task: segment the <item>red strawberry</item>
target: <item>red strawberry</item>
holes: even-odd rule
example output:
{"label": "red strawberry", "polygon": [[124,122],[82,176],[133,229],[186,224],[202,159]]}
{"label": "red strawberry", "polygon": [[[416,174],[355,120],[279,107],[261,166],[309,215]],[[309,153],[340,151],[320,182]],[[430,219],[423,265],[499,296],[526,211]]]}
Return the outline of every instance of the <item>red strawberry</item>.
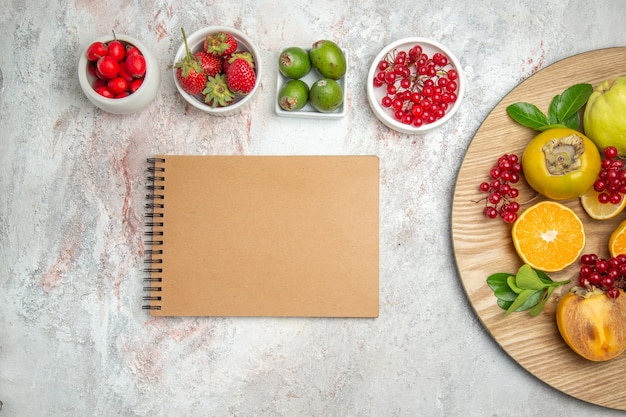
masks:
{"label": "red strawberry", "polygon": [[223,72],[222,59],[214,55],[209,54],[203,51],[197,51],[194,55],[199,61],[207,77],[213,77],[219,73]]}
{"label": "red strawberry", "polygon": [[229,89],[227,85],[223,74],[218,74],[214,77],[209,77],[205,88],[202,93],[207,104],[214,108],[219,107],[225,107],[231,104],[234,100],[235,96]]}
{"label": "red strawberry", "polygon": [[256,76],[252,67],[248,61],[242,58],[237,58],[230,64],[226,73],[226,81],[229,88],[232,92],[238,95],[246,95],[254,88],[256,81]]}
{"label": "red strawberry", "polygon": [[189,49],[185,33],[183,28],[181,28],[186,50],[186,54],[183,59],[175,64],[175,68],[177,68],[176,77],[184,91],[191,95],[195,95],[199,94],[203,91],[206,84],[206,75],[198,59],[192,55]]}
{"label": "red strawberry", "polygon": [[223,69],[224,73],[227,71],[228,67],[235,59],[239,58],[243,58],[249,62],[253,69],[255,68],[254,59],[251,53],[247,51],[237,50],[228,56],[224,57],[223,64]]}
{"label": "red strawberry", "polygon": [[236,51],[238,46],[236,39],[230,34],[225,32],[224,32],[217,32],[207,36],[204,41],[204,51],[210,54],[220,56],[225,56],[230,54]]}

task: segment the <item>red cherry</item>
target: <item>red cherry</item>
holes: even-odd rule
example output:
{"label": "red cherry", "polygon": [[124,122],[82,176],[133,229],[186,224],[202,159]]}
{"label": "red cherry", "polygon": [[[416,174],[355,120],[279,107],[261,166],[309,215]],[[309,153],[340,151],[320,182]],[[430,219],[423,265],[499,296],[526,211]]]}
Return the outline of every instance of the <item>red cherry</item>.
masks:
{"label": "red cherry", "polygon": [[94,90],[96,90],[102,87],[106,87],[107,86],[107,82],[104,80],[99,78],[95,80],[93,86]]}
{"label": "red cherry", "polygon": [[107,46],[107,55],[112,56],[116,61],[120,62],[124,59],[125,55],[125,48],[123,44],[119,41],[116,40],[109,42]]}
{"label": "red cherry", "polygon": [[106,78],[100,71],[96,65],[95,69],[95,73],[97,78],[101,80],[106,80]]}
{"label": "red cherry", "polygon": [[141,52],[140,51],[136,46],[128,44],[126,47],[126,56],[129,56],[135,54],[140,54],[141,56]]}
{"label": "red cherry", "polygon": [[116,77],[108,81],[107,85],[109,89],[113,94],[118,95],[128,90],[129,85],[127,81],[121,77]]}
{"label": "red cherry", "polygon": [[115,95],[115,98],[121,98],[128,97],[131,93],[129,91],[125,91],[119,94]]}
{"label": "red cherry", "polygon": [[93,42],[88,48],[86,54],[88,61],[96,61],[100,58],[106,55],[108,51],[107,46],[102,42]]}
{"label": "red cherry", "polygon": [[97,70],[103,77],[107,79],[111,79],[117,76],[119,72],[119,63],[112,57],[108,55],[98,58],[97,65]]}
{"label": "red cherry", "polygon": [[133,93],[138,90],[141,86],[144,80],[143,76],[142,78],[137,78],[130,82],[129,89],[130,92]]}
{"label": "red cherry", "polygon": [[126,69],[126,65],[124,63],[120,63],[118,75],[123,78],[128,82],[130,82],[135,78],[131,76],[131,75],[127,73]]}
{"label": "red cherry", "polygon": [[99,88],[95,91],[99,94],[107,98],[113,98],[115,97],[113,93],[105,86]]}
{"label": "red cherry", "polygon": [[136,78],[143,77],[146,72],[146,64],[145,59],[142,55],[138,54],[132,54],[128,56],[125,62],[125,69],[128,74]]}
{"label": "red cherry", "polygon": [[97,77],[96,66],[96,62],[94,61],[89,61],[87,65],[87,69],[88,73],[94,77]]}

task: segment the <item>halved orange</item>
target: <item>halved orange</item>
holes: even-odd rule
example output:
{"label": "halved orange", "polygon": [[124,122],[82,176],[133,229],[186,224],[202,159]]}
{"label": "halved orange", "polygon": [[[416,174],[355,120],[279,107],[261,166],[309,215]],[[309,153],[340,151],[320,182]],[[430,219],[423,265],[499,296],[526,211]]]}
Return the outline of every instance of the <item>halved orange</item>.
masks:
{"label": "halved orange", "polygon": [[620,254],[626,254],[626,220],[623,220],[612,233],[609,239],[609,250],[612,257],[615,257]]}
{"label": "halved orange", "polygon": [[593,188],[592,188],[580,197],[581,204],[586,213],[593,219],[598,220],[604,220],[612,218],[621,213],[626,207],[626,198],[622,198],[619,204],[607,203],[600,203],[598,199],[599,193]]}
{"label": "halved orange", "polygon": [[585,245],[585,235],[583,223],[573,210],[563,204],[550,200],[546,200],[535,204],[524,210],[514,224],[512,230],[513,243],[518,254],[523,261],[535,269],[547,272],[553,272],[562,270],[577,260]]}

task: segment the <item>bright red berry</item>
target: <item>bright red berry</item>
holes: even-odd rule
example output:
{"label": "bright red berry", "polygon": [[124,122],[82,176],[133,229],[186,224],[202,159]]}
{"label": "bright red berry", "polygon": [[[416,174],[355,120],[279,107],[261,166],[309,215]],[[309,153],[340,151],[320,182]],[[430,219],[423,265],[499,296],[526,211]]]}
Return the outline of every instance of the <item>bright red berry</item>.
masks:
{"label": "bright red berry", "polygon": [[176,72],[176,77],[183,90],[189,94],[194,95],[201,94],[205,87],[207,79],[206,75],[198,59],[194,57],[189,49],[184,29],[182,27],[181,29],[186,50],[186,55],[181,60],[175,64]]}
{"label": "bright red berry", "polygon": [[136,78],[143,77],[146,72],[146,63],[145,59],[142,54],[136,53],[132,54],[126,58],[124,66],[125,72],[130,76]]}
{"label": "bright red berry", "polygon": [[232,92],[238,95],[245,95],[251,92],[256,83],[256,75],[249,62],[244,59],[239,58],[234,60],[230,65],[226,74],[226,81],[229,88]]}
{"label": "bright red berry", "polygon": [[143,83],[144,79],[145,78],[136,78],[132,80],[129,85],[129,90],[132,94],[133,93],[139,89]]}
{"label": "bright red berry", "polygon": [[93,42],[88,48],[86,54],[88,61],[96,61],[103,56],[107,55],[107,46],[102,42]]}
{"label": "bright red berry", "polygon": [[207,77],[215,77],[217,74],[222,73],[223,64],[222,66],[222,59],[215,55],[209,54],[203,51],[199,51],[194,54],[194,57],[198,59]]}
{"label": "bright red berry", "polygon": [[99,58],[97,62],[97,73],[101,75],[104,79],[111,79],[117,76],[119,72],[119,65],[118,61],[109,55],[104,56]]}
{"label": "bright red berry", "polygon": [[112,79],[107,83],[108,88],[114,95],[118,95],[122,93],[127,91],[129,84],[124,78],[120,77],[116,77]]}
{"label": "bright red berry", "polygon": [[110,42],[109,42],[107,46],[107,55],[111,56],[119,62],[123,61],[125,57],[125,48],[123,44],[119,41],[118,40],[114,40]]}
{"label": "bright red berry", "polygon": [[237,50],[238,44],[235,38],[231,34],[224,32],[217,32],[206,36],[203,45],[204,51],[210,54],[221,56],[225,56],[229,55]]}

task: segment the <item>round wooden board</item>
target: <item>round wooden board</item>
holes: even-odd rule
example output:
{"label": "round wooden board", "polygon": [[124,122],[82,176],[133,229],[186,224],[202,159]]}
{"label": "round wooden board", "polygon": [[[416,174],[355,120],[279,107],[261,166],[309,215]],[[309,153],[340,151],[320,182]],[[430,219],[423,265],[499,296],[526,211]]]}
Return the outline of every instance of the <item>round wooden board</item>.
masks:
{"label": "round wooden board", "polygon": [[[452,205],[452,240],[459,274],[470,302],[479,318],[495,340],[512,358],[533,375],[556,389],[584,401],[610,408],[626,410],[626,391],[623,387],[626,370],[626,354],[607,362],[592,362],[581,358],[564,343],[556,327],[555,310],[560,296],[569,289],[569,285],[562,287],[554,293],[541,314],[534,318],[525,312],[515,313],[503,318],[503,310],[497,306],[495,297],[486,283],[486,277],[497,272],[515,272],[523,264],[514,249],[510,235],[511,226],[500,220],[487,219],[482,214],[485,194],[478,191],[479,184],[488,179],[489,171],[500,155],[515,152],[520,158],[527,143],[538,133],[514,122],[506,113],[506,106],[516,102],[531,102],[546,112],[553,97],[572,85],[579,83],[590,83],[595,87],[605,79],[618,75],[626,75],[626,46],[588,52],[568,58],[546,67],[519,84],[492,111],[479,128],[468,149],[459,171]],[[611,232],[626,216],[625,212],[611,220],[597,221],[590,219],[576,200],[563,202],[575,211],[583,221],[587,238],[584,252],[608,257],[608,240]],[[563,271],[549,274],[554,281],[568,279],[577,280],[578,262]],[[518,186],[523,210],[526,205],[523,199],[532,199],[535,193],[521,180]]]}

